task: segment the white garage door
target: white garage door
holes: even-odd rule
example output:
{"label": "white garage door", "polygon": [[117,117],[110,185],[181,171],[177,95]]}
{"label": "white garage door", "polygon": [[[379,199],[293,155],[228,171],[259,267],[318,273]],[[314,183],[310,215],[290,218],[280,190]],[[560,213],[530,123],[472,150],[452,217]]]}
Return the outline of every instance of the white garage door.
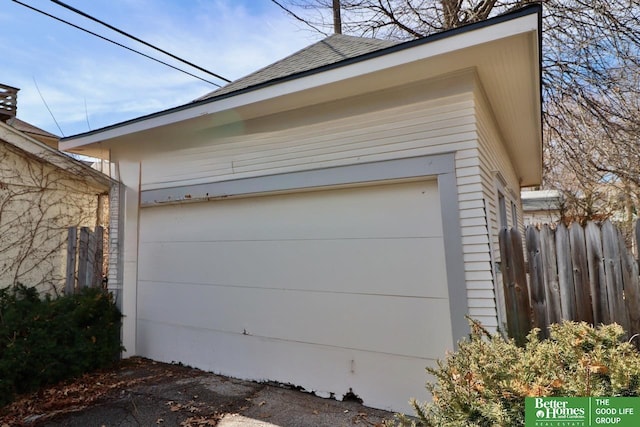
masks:
{"label": "white garage door", "polygon": [[293,193],[147,208],[141,210],[140,229],[137,340],[138,353],[157,360],[181,362],[204,369],[246,379],[271,380],[298,385],[321,394],[333,393],[339,399],[350,390],[364,400],[365,405],[407,411],[409,397],[426,398],[424,368],[452,348],[451,331],[439,196],[436,181],[430,180]]}

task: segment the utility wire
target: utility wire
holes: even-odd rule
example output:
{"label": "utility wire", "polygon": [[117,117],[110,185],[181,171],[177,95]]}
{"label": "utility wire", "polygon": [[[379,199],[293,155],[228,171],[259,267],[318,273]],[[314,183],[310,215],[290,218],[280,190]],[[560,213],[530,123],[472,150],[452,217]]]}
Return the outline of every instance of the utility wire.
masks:
{"label": "utility wire", "polygon": [[87,104],[86,97],[84,97],[84,99],[85,115],[87,126],[88,126],[88,130],[90,131],[92,130],[91,127],[89,120]]}
{"label": "utility wire", "polygon": [[208,74],[226,82],[230,82],[232,81],[199,66],[181,58],[171,53],[132,35],[109,24],[63,2],[59,0],[49,0],[54,3],[73,12],[102,25],[116,32],[140,43],[164,54],[183,63]]}
{"label": "utility wire", "polygon": [[46,108],[51,116],[57,127],[60,132],[61,136],[63,137],[65,136],[59,124],[50,108],[41,92],[36,80],[33,76],[33,80],[38,93]]}
{"label": "utility wire", "polygon": [[139,51],[105,37],[65,20],[17,0],[11,0],[14,2],[34,11],[75,28],[111,43],[147,58],[169,67],[205,82],[217,87],[221,87],[222,86],[211,81],[198,76],[161,60],[157,59]]}

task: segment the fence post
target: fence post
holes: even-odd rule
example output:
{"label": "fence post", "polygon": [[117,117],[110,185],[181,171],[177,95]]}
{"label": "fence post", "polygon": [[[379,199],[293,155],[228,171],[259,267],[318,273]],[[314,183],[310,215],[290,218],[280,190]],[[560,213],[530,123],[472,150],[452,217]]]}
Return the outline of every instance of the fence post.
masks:
{"label": "fence post", "polygon": [[66,268],[65,295],[73,295],[75,288],[76,266],[77,238],[77,227],[69,227],[68,230],[67,259]]}
{"label": "fence post", "polygon": [[593,312],[590,298],[587,257],[584,231],[582,227],[579,223],[575,222],[569,227],[569,232],[572,264],[573,268],[573,280],[576,303],[576,318],[572,320],[584,321],[593,325]]}

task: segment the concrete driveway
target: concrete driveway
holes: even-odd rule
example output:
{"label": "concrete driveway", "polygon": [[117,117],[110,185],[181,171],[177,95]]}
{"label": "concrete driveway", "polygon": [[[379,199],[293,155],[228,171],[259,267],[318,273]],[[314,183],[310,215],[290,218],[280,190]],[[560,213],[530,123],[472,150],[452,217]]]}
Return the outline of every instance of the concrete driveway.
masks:
{"label": "concrete driveway", "polygon": [[178,365],[159,363],[135,357],[108,372],[94,377],[90,376],[24,397],[0,412],[0,426],[27,425],[31,426],[106,427],[145,426],[217,426],[221,427],[254,426],[258,427],[381,426],[384,421],[393,419],[392,413],[365,407],[357,402],[325,399],[294,389],[276,385],[237,380]]}

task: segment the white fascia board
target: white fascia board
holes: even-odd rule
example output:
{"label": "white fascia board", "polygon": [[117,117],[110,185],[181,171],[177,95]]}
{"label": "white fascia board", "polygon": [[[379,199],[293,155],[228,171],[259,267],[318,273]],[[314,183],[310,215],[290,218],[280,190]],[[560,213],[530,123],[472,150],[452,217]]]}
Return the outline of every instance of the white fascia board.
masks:
{"label": "white fascia board", "polygon": [[169,110],[165,114],[159,113],[127,123],[106,128],[102,131],[67,138],[59,143],[63,150],[68,150],[163,126],[203,116],[241,108],[255,103],[267,101],[340,81],[390,69],[401,65],[423,60],[440,55],[445,55],[456,51],[529,32],[538,32],[538,14],[530,14],[517,18],[449,36],[408,47],[370,58],[309,75],[284,81],[280,83],[219,99],[214,98],[208,103],[180,107],[175,111]]}

